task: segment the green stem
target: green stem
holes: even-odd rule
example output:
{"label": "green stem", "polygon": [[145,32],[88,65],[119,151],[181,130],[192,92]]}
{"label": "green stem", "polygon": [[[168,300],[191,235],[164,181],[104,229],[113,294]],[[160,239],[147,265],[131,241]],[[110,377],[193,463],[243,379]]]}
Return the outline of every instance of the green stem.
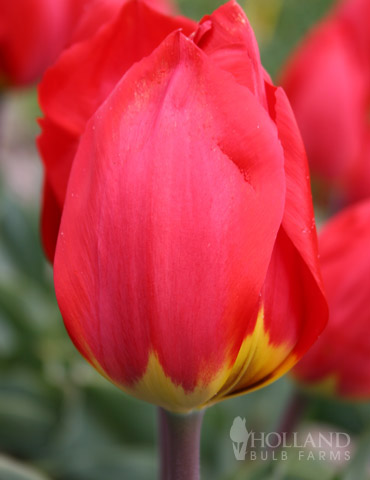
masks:
{"label": "green stem", "polygon": [[161,480],[199,480],[200,476],[199,470],[200,458],[200,440],[202,420],[204,412],[201,411],[184,415],[174,414],[160,408],[159,410],[160,450],[160,476]]}
{"label": "green stem", "polygon": [[296,390],[292,396],[283,415],[281,423],[280,422],[279,433],[285,433],[290,437],[300,421],[306,409],[308,402],[307,397],[300,390]]}
{"label": "green stem", "polygon": [[168,460],[167,462],[168,456],[168,428],[166,418],[167,412],[163,409],[158,407],[158,413],[159,435],[159,445],[160,467],[160,480],[167,480],[168,476]]}

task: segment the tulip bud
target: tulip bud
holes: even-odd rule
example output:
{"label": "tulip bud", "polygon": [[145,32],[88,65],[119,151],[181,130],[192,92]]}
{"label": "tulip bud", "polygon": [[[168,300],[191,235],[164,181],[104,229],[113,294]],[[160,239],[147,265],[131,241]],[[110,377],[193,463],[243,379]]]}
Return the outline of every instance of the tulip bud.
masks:
{"label": "tulip bud", "polygon": [[14,86],[27,85],[36,81],[44,71],[56,58],[68,41],[75,22],[69,0],[20,0],[14,1],[0,0],[0,82]]}
{"label": "tulip bud", "polygon": [[[300,135],[284,92],[273,86],[262,68],[254,35],[241,8],[233,0],[206,17],[197,25],[182,18],[165,16],[139,1],[125,3],[116,19],[90,39],[68,50],[46,75],[40,87],[40,100],[45,116],[39,144],[46,170],[43,230],[44,241],[52,258],[55,232],[59,231],[54,259],[54,277],[57,299],[67,329],[78,350],[97,370],[127,393],[175,412],[186,412],[267,385],[292,367],[316,339],[326,323],[327,310],[318,266],[316,236],[306,159]],[[58,231],[55,212],[63,214]]]}
{"label": "tulip bud", "polygon": [[330,315],[328,324],[320,338],[294,369],[294,376],[306,385],[344,397],[369,399],[370,395],[370,350],[369,327],[370,311],[368,303],[370,288],[370,202],[367,201],[347,209],[330,220],[324,228],[319,238],[322,272],[328,300]]}
{"label": "tulip bud", "polygon": [[291,103],[306,146],[309,161],[314,175],[329,184],[335,195],[340,197],[341,203],[353,201],[370,196],[370,175],[369,171],[370,153],[369,97],[370,93],[370,37],[369,33],[370,5],[369,0],[345,0],[317,26],[310,33],[288,62],[282,77],[282,83]]}

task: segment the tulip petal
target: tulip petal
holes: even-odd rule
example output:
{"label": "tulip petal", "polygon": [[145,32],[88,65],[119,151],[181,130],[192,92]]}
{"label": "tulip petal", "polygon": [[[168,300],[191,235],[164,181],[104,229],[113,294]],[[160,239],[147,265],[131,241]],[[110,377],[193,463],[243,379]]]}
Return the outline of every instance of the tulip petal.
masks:
{"label": "tulip petal", "polygon": [[[126,0],[89,0],[88,6],[80,17],[80,21],[75,29],[71,44],[84,40],[97,32],[101,26],[111,20],[119,11]],[[153,8],[167,14],[175,13],[175,7],[172,0],[136,0],[147,4]]]}
{"label": "tulip petal", "polygon": [[344,179],[342,179],[344,194],[346,198],[349,202],[355,202],[369,197],[370,191],[370,171],[369,167],[370,163],[370,124],[365,126],[365,131],[363,136],[362,147],[357,158],[353,162],[347,174]]}
{"label": "tulip petal", "polygon": [[172,409],[190,409],[214,396],[224,383],[243,342],[255,327],[260,294],[283,213],[285,192],[283,154],[274,124],[250,90],[237,84],[233,76],[216,67],[194,44],[180,33],[172,35],[149,57],[132,67],[89,123],[73,165],[62,220],[55,261],[55,283],[58,302],[69,333],[82,353],[118,385],[139,397],[164,406],[161,390],[153,394],[152,384],[161,378],[177,389],[176,402]]}
{"label": "tulip petal", "polygon": [[[168,17],[151,9],[142,2],[133,0],[125,3],[116,19],[105,26],[92,38],[77,44],[66,51],[55,65],[47,71],[39,89],[40,104],[46,118],[41,121],[42,133],[38,140],[38,146],[42,156],[48,181],[62,209],[71,166],[76,153],[79,140],[88,120],[107,97],[127,70],[134,63],[150,53],[169,33],[180,28],[189,33],[195,28],[192,21],[179,17]],[[52,240],[44,237],[43,242],[49,249]]]}
{"label": "tulip petal", "polygon": [[254,33],[242,8],[233,0],[227,3],[216,10],[212,15],[204,17],[200,23],[199,27],[194,36],[194,42],[221,68],[233,74],[238,83],[248,87],[255,96],[257,96],[262,104],[266,105],[266,99],[263,68],[261,64],[257,42]]}
{"label": "tulip petal", "polygon": [[[317,338],[327,323],[328,311],[320,269],[317,241],[316,227],[311,196],[310,182],[308,166],[303,143],[291,108],[284,91],[280,88],[269,86],[269,103],[272,113],[274,114],[280,140],[284,149],[285,159],[286,187],[286,201],[282,227],[301,258],[301,283],[302,297],[305,302],[302,312],[305,316],[298,320],[301,326],[301,333],[294,352],[298,357],[302,356]],[[300,282],[292,276],[291,283]],[[277,331],[275,335],[281,335]]]}
{"label": "tulip petal", "polygon": [[46,255],[50,262],[53,262],[55,250],[55,246],[57,241],[61,216],[62,211],[58,202],[54,195],[54,191],[51,187],[47,179],[45,179],[43,189],[43,200],[42,204],[43,206],[41,214],[41,231],[44,242],[43,246]]}
{"label": "tulip petal", "polygon": [[236,364],[231,375],[235,383],[228,382],[227,388],[223,393],[224,398],[243,394],[268,384],[275,380],[292,368],[317,339],[327,322],[328,313],[319,266],[316,232],[311,196],[308,167],[303,144],[290,106],[282,88],[277,88],[266,82],[271,117],[275,119],[285,156],[286,188],[286,200],[283,221],[273,251],[262,294],[260,316],[261,327],[254,332],[256,350],[246,358],[242,348],[239,361],[240,365]]}
{"label": "tulip petal", "polygon": [[322,271],[330,309],[330,319],[327,327],[315,345],[294,369],[295,377],[320,389],[323,385],[331,387],[332,392],[350,398],[368,398],[370,394],[370,374],[369,363],[370,355],[369,326],[369,313],[370,257],[369,253],[370,237],[370,201],[365,201],[345,210],[331,219],[323,229],[319,237]]}
{"label": "tulip petal", "polygon": [[353,159],[357,154],[361,144],[361,135],[364,118],[364,107],[368,94],[368,79],[363,73],[363,68],[357,58],[346,27],[335,19],[331,18],[314,30],[286,67],[281,83],[287,94],[294,110],[306,147],[312,171],[329,180],[345,175]]}
{"label": "tulip petal", "polygon": [[211,402],[211,404],[216,403],[224,399],[244,394],[252,391],[277,379],[283,373],[277,374],[278,368],[290,355],[292,347],[288,342],[276,343],[272,343],[270,334],[266,328],[266,323],[264,306],[261,304],[259,310],[256,323],[252,332],[246,336],[241,346],[236,359],[232,367],[228,373],[227,379],[215,398]]}
{"label": "tulip petal", "polygon": [[96,34],[100,28],[113,19],[115,15],[117,15],[125,0],[87,0],[89,2],[84,4],[82,10],[76,5],[77,9],[76,13],[78,16],[78,21],[69,45],[70,46],[78,42],[83,41]]}
{"label": "tulip petal", "polygon": [[[151,53],[168,34],[178,29],[183,29],[185,33],[190,33],[195,28],[195,24],[191,21],[181,17],[168,17],[148,7],[145,3],[135,0],[131,0],[124,4],[118,16],[101,30],[96,36],[73,46],[63,54],[55,66],[47,71],[39,90],[40,103],[44,113],[48,118],[71,132],[82,133],[87,121],[112,90],[125,72],[135,63]],[[89,91],[87,95],[86,89],[88,85]]]}
{"label": "tulip petal", "polygon": [[53,261],[58,234],[59,227],[71,165],[78,146],[79,139],[77,135],[71,133],[55,124],[47,119],[43,119],[39,121],[43,131],[43,135],[38,140],[38,147],[42,157],[48,162],[45,167],[46,173],[44,181],[44,186],[41,216],[41,232],[43,247],[49,261]]}
{"label": "tulip petal", "polygon": [[369,29],[370,9],[370,3],[366,0],[353,0],[340,3],[336,12],[336,16],[340,22],[342,22],[349,33],[350,40],[353,45],[353,55],[359,58],[359,60],[364,68],[364,72],[370,68],[370,60],[369,56],[370,46],[370,33]]}
{"label": "tulip petal", "polygon": [[2,36],[0,46],[0,83],[4,81],[8,82],[12,85],[25,85],[35,82],[55,59],[68,41],[73,26],[73,20],[70,16],[68,2],[41,0],[29,0],[18,2],[4,1],[0,2],[0,15],[2,26]]}
{"label": "tulip petal", "polygon": [[79,141],[79,136],[65,129],[47,118],[39,120],[43,133],[38,140],[38,147],[42,157],[47,176],[49,188],[53,190],[53,194],[59,205],[60,210],[62,210],[72,162],[77,150]]}

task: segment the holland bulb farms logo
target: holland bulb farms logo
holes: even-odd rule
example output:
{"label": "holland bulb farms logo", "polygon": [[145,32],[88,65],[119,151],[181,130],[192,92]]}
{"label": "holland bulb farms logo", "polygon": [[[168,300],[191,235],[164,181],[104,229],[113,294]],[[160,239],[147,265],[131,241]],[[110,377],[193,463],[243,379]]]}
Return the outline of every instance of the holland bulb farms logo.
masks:
{"label": "holland bulb farms logo", "polygon": [[247,430],[245,418],[235,417],[230,430],[230,436],[236,460],[287,460],[290,455],[296,455],[299,460],[328,460],[342,462],[350,460],[350,448],[351,438],[347,433],[327,431],[323,432],[308,432],[305,434],[294,432],[287,434],[287,432],[256,432]]}

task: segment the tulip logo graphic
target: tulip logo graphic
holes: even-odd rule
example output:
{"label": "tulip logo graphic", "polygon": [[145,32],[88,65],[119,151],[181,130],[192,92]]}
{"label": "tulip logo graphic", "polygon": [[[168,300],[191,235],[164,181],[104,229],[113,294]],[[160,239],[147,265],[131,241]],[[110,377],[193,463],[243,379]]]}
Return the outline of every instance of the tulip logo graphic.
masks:
{"label": "tulip logo graphic", "polygon": [[246,422],[245,418],[235,417],[232,426],[230,430],[230,437],[233,443],[233,447],[235,458],[238,460],[245,460],[248,439],[251,433],[247,429],[245,423]]}

